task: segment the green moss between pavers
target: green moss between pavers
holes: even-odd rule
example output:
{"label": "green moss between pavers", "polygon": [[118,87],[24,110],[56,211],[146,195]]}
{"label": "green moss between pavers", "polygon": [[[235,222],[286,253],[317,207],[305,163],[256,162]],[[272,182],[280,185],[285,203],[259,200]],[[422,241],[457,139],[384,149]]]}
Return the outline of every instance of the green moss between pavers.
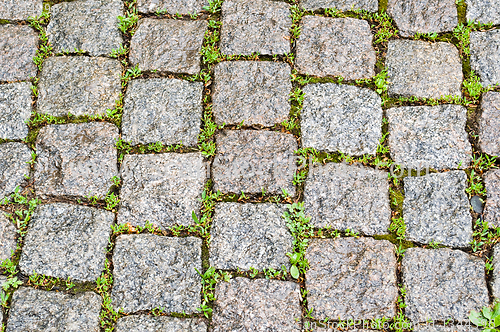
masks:
{"label": "green moss between pavers", "polygon": [[410,241],[402,241],[398,240],[395,234],[390,234],[386,235],[373,235],[374,240],[386,240],[394,244],[399,247],[400,244],[403,249],[405,249],[415,247],[414,243]]}

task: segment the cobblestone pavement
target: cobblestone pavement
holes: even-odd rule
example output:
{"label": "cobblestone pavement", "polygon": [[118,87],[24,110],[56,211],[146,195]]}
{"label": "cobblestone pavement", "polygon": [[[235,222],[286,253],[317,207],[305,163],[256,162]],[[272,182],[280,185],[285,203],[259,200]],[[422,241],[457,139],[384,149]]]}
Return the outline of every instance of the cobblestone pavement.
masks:
{"label": "cobblestone pavement", "polygon": [[479,332],[481,328],[470,324],[469,315],[500,300],[500,169],[500,84],[500,0],[57,0],[0,0],[0,286],[0,323],[2,332],[127,332],[308,332],[312,331]]}

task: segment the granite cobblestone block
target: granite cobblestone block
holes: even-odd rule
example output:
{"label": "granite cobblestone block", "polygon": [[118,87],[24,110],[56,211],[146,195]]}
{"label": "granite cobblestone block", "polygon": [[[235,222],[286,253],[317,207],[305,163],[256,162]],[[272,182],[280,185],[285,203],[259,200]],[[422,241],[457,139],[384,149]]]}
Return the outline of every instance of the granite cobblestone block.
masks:
{"label": "granite cobblestone block", "polygon": [[121,318],[117,321],[116,332],[127,332],[131,331],[150,332],[160,332],[164,331],[169,332],[207,332],[207,325],[200,319],[184,319],[166,316],[154,317],[147,315],[135,315],[131,316],[128,316]]}
{"label": "granite cobblestone block", "polygon": [[483,32],[481,31],[474,31],[470,33],[470,62],[471,68],[480,79],[481,83],[484,87],[493,86],[500,84],[500,54],[498,51],[500,48],[500,30],[498,29]]}
{"label": "granite cobblestone block", "polygon": [[[17,241],[17,230],[12,221],[6,217],[4,212],[0,210],[0,261],[3,261],[7,259],[11,258],[12,254],[16,249]],[[0,284],[1,287],[1,281]]]}
{"label": "granite cobblestone block", "polygon": [[11,142],[0,144],[0,200],[14,192],[16,188],[27,182],[25,176],[30,176],[30,168],[28,162],[32,160],[31,151],[24,143]]}
{"label": "granite cobblestone block", "polygon": [[37,67],[32,60],[35,57],[39,41],[38,36],[30,26],[22,25],[4,24],[0,26],[0,81],[22,81],[27,80],[37,75]]}
{"label": "granite cobblestone block", "polygon": [[500,134],[498,128],[500,128],[500,92],[489,91],[482,95],[481,104],[481,116],[479,122],[479,141],[482,152],[495,156],[500,156]]}
{"label": "granite cobblestone block", "polygon": [[43,7],[43,0],[0,0],[0,20],[13,20],[17,21],[26,20],[30,17],[38,16],[42,13]]}
{"label": "granite cobblestone block", "polygon": [[28,128],[26,122],[29,121],[32,111],[32,97],[31,84],[27,82],[20,82],[22,83],[0,84],[0,139],[22,139],[26,137],[28,133]]}
{"label": "granite cobblestone block", "polygon": [[484,220],[494,227],[500,227],[500,169],[492,169],[483,174],[483,179],[487,197],[484,208]]}

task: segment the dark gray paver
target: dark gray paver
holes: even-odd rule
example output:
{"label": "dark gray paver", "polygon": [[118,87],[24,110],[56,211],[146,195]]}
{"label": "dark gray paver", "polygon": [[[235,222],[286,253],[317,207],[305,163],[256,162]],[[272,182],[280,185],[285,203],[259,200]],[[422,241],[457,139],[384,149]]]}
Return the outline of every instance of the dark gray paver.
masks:
{"label": "dark gray paver", "polygon": [[213,318],[212,322],[213,332],[238,331],[247,331],[264,332],[268,331],[279,332],[301,332],[301,314],[299,284],[292,282],[275,280],[257,279],[252,280],[239,277],[227,282],[220,282],[216,285]]}
{"label": "dark gray paver", "polygon": [[496,299],[500,299],[500,245],[496,244],[493,248],[492,261],[493,265],[492,278],[490,286],[491,286],[492,296]]}
{"label": "dark gray paver", "polygon": [[[4,261],[12,256],[12,252],[16,250],[17,238],[17,230],[12,221],[6,217],[4,212],[0,210],[0,261]],[[1,288],[1,281],[0,286]]]}
{"label": "dark gray paver", "polygon": [[170,14],[191,14],[198,13],[203,10],[203,7],[208,4],[207,0],[137,0],[137,8],[139,12],[144,13],[154,13],[160,10],[161,11],[166,10]]}
{"label": "dark gray paver", "polygon": [[289,94],[292,88],[290,76],[291,72],[290,66],[284,63],[270,62],[236,61],[234,62],[223,62],[216,65],[214,77],[213,100],[213,109],[216,123],[220,126],[224,123],[230,125],[239,124],[243,121],[244,126],[257,124],[265,126],[271,126],[284,121],[289,118],[290,109]]}
{"label": "dark gray paver", "polygon": [[495,25],[500,24],[500,0],[465,0],[467,7],[466,17],[467,21],[473,21],[483,23],[492,23]]}
{"label": "dark gray paver", "polygon": [[2,199],[15,191],[16,187],[21,186],[25,181],[25,175],[30,176],[30,168],[28,163],[31,159],[31,150],[23,143],[12,142],[0,144],[0,199]]}
{"label": "dark gray paver", "polygon": [[483,174],[483,179],[485,186],[487,197],[484,210],[484,220],[494,227],[500,227],[500,169],[492,169]]}
{"label": "dark gray paver", "polygon": [[481,116],[479,122],[479,141],[482,152],[490,155],[499,156],[500,154],[500,134],[498,130],[500,127],[500,93],[489,91],[482,96],[481,105]]}
{"label": "dark gray paver", "polygon": [[200,319],[184,319],[165,316],[155,317],[147,315],[135,315],[133,316],[128,316],[118,319],[116,327],[116,332],[127,332],[131,331],[152,332],[207,332],[207,325]]}
{"label": "dark gray paver", "polygon": [[0,81],[16,81],[27,80],[37,75],[37,68],[32,59],[36,54],[38,43],[38,36],[31,27],[24,25],[19,25],[5,24],[0,26]]}
{"label": "dark gray paver", "polygon": [[113,255],[114,272],[114,282],[111,295],[114,308],[123,308],[125,313],[135,312],[141,310],[150,310],[157,307],[163,307],[165,313],[175,312],[180,313],[184,312],[188,314],[196,313],[201,301],[201,279],[196,270],[201,271],[201,249],[202,241],[196,237],[173,238],[148,234],[118,236],[116,242]]}
{"label": "dark gray paver", "polygon": [[500,29],[495,29],[485,32],[475,31],[470,33],[470,59],[471,69],[480,77],[482,86],[487,86],[500,84],[500,52],[497,51],[500,49]]}
{"label": "dark gray paver", "polygon": [[27,82],[19,82],[21,83],[4,84],[0,85],[0,139],[22,139],[26,137],[28,133],[28,128],[26,123],[30,118],[32,110],[32,97],[31,84]]}
{"label": "dark gray paver", "polygon": [[330,8],[335,8],[342,11],[349,11],[353,9],[360,9],[372,12],[376,12],[378,9],[378,1],[374,0],[301,0],[300,3],[302,8],[309,11],[314,10]]}
{"label": "dark gray paver", "polygon": [[25,20],[29,17],[39,16],[42,12],[43,6],[43,0],[0,0],[0,20]]}

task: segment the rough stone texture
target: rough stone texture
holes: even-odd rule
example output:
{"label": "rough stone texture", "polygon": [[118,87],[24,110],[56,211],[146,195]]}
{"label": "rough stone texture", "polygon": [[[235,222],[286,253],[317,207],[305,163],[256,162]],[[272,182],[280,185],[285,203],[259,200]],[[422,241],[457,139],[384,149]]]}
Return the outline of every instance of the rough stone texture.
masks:
{"label": "rough stone texture", "polygon": [[368,21],[351,18],[332,18],[313,16],[306,16],[302,18],[300,37],[297,41],[296,69],[301,73],[319,76],[341,76],[348,80],[369,78],[375,75],[374,69],[376,61],[376,54],[372,44],[372,36]]}
{"label": "rough stone texture", "polygon": [[14,292],[9,317],[7,324],[6,332],[28,331],[32,332],[53,331],[82,332],[80,331],[96,332],[100,332],[99,321],[99,315],[101,310],[102,298],[94,292],[86,292],[75,295],[69,295],[53,291],[46,291],[22,287]]}
{"label": "rough stone texture", "polygon": [[394,108],[386,110],[389,123],[389,145],[391,149],[391,154],[396,163],[401,165],[429,167],[437,169],[458,168],[464,168],[468,166],[471,159],[471,148],[465,128],[467,119],[465,107],[457,105],[441,105],[439,106],[410,106]]}
{"label": "rough stone texture", "polygon": [[289,30],[292,24],[290,9],[289,5],[283,2],[264,0],[228,0],[223,2],[222,7],[222,26],[220,44],[220,49],[223,54],[249,55],[253,53],[259,53],[265,55],[282,54],[290,52],[290,43]]}
{"label": "rough stone texture", "polygon": [[467,21],[471,20],[476,22],[485,23],[492,23],[495,25],[500,24],[500,0],[465,0],[467,7],[467,11],[466,15]]}
{"label": "rough stone texture", "polygon": [[389,0],[387,10],[388,14],[393,18],[402,37],[410,37],[418,33],[446,32],[451,31],[457,26],[458,20],[457,8],[454,0],[407,0],[403,1],[397,0]]}
{"label": "rough stone texture", "polygon": [[[1,287],[7,280],[7,278],[1,275],[0,276],[0,295],[3,295],[4,293],[3,288]],[[3,308],[4,307],[0,308],[0,321],[3,321]]]}
{"label": "rough stone texture", "polygon": [[480,77],[481,83],[484,87],[492,85],[500,84],[500,52],[497,51],[500,49],[500,30],[498,29],[482,32],[470,32],[470,59],[471,69]]}
{"label": "rough stone texture", "polygon": [[261,193],[263,189],[267,194],[282,194],[282,187],[292,196],[296,193],[292,181],[297,167],[294,153],[298,148],[296,141],[292,135],[270,131],[259,131],[247,130],[229,131],[225,130],[216,135],[217,153],[212,166],[212,172],[215,191],[219,190],[223,193]]}
{"label": "rough stone texture", "polygon": [[114,222],[114,216],[112,212],[95,208],[61,203],[57,203],[39,206],[30,222],[28,232],[25,238],[19,266],[21,271],[26,275],[36,273],[64,279],[70,278],[74,280],[93,282],[100,276],[104,268],[106,249],[111,231],[111,226]]}
{"label": "rough stone texture", "polygon": [[93,115],[106,114],[106,109],[113,109],[121,91],[121,73],[122,69],[119,61],[114,59],[100,58],[95,58],[83,56],[63,57],[51,57],[45,60],[39,83],[39,96],[37,104],[38,111],[56,116],[64,116],[70,113],[76,116],[87,114]]}
{"label": "rough stone texture", "polygon": [[403,213],[406,226],[406,233],[407,239],[420,243],[427,244],[432,241],[451,247],[468,248],[472,239],[472,220],[469,209],[469,201],[465,192],[467,186],[467,177],[464,171],[451,171],[444,173],[436,173],[418,177],[408,177],[404,178],[405,199],[403,205]]}
{"label": "rough stone texture", "polygon": [[261,279],[248,279],[239,277],[233,279],[229,282],[221,282],[217,283],[215,291],[216,300],[214,304],[214,309],[212,325],[213,332],[242,331],[248,332],[252,331],[259,332],[301,332],[301,314],[299,284],[293,282]]}
{"label": "rough stone texture", "polygon": [[482,96],[481,107],[481,117],[479,121],[479,141],[482,152],[485,153],[496,156],[500,156],[500,134],[498,129],[500,128],[500,93],[489,91]]}
{"label": "rough stone texture", "polygon": [[415,96],[419,98],[438,98],[448,95],[456,95],[461,96],[461,87],[463,78],[462,65],[457,48],[451,44],[442,42],[430,43],[424,41],[399,39],[389,41],[386,62],[388,77],[388,91],[390,96],[399,96],[408,97]]}
{"label": "rough stone texture", "polygon": [[[12,256],[12,252],[16,250],[17,238],[17,231],[12,221],[5,217],[5,212],[0,211],[0,261],[4,261]],[[1,282],[0,285],[1,288]]]}
{"label": "rough stone texture", "polygon": [[500,299],[500,244],[498,244],[493,247],[493,253],[492,257],[493,259],[492,261],[494,269],[492,272],[492,280],[491,284],[492,296],[497,299]]}
{"label": "rough stone texture", "polygon": [[500,169],[493,169],[486,172],[483,176],[483,178],[487,195],[484,211],[484,220],[494,227],[500,227]]}
{"label": "rough stone texture", "polygon": [[278,270],[283,266],[289,267],[289,257],[285,254],[293,251],[293,238],[282,216],[285,209],[284,205],[270,204],[271,203],[259,204],[220,203],[216,206],[211,231],[211,241],[209,249],[210,259],[210,265],[218,269],[229,270],[248,270],[252,267],[260,271],[270,268]]}
{"label": "rough stone texture", "polygon": [[243,120],[245,125],[252,125],[257,124],[265,126],[270,126],[287,120],[290,112],[289,94],[292,88],[290,77],[291,73],[289,65],[275,62],[265,62],[235,61],[216,64],[213,95],[213,109],[215,117],[215,121],[218,125],[227,124],[240,124]]}
{"label": "rough stone texture", "polygon": [[0,85],[0,139],[22,139],[26,137],[28,133],[28,128],[26,123],[30,118],[32,109],[31,84],[27,82],[22,82],[20,83],[4,84]]}
{"label": "rough stone texture", "polygon": [[47,27],[47,34],[49,38],[49,42],[53,45],[54,52],[58,53],[66,51],[73,52],[77,49],[87,52],[92,56],[108,56],[113,49],[117,49],[122,43],[122,36],[118,26],[118,21],[117,17],[123,15],[123,2],[119,0],[78,0],[71,2],[65,2],[53,5],[51,8],[51,13],[50,22]]}
{"label": "rough stone texture", "polygon": [[196,146],[198,141],[198,135],[200,131],[202,112],[202,104],[203,82],[189,82],[177,79],[159,79],[135,80],[130,82],[124,102],[125,104],[122,123],[122,138],[126,141],[131,141],[132,145],[141,143],[145,144],[160,141],[168,145],[181,143],[187,146]]}
{"label": "rough stone texture", "polygon": [[37,75],[37,68],[32,59],[36,54],[38,43],[38,36],[31,27],[24,25],[18,25],[6,24],[0,26],[0,81],[15,81],[26,80]]}
{"label": "rough stone texture", "polygon": [[381,234],[387,234],[390,223],[391,213],[389,202],[389,187],[387,179],[387,172],[373,169],[359,165],[347,165],[343,163],[327,163],[329,164],[310,167],[304,190],[304,204],[306,215],[311,216],[311,225],[322,228],[330,226],[334,229],[344,230],[348,229],[368,235]]}
{"label": "rough stone texture", "polygon": [[122,318],[117,321],[116,332],[128,332],[132,331],[149,332],[207,332],[207,325],[200,319],[184,319],[166,316],[154,317],[147,315],[140,315],[138,316],[127,316]]}
{"label": "rough stone texture", "polygon": [[378,9],[378,1],[374,0],[301,0],[300,2],[303,9],[310,11],[319,10],[317,9],[335,8],[342,11],[349,11],[353,9],[360,9],[372,12],[376,12]]}
{"label": "rough stone texture", "polygon": [[39,16],[42,12],[43,8],[43,0],[0,0],[0,20],[25,20],[29,17]]}
{"label": "rough stone texture", "polygon": [[339,151],[351,155],[375,154],[382,135],[381,131],[383,112],[381,106],[381,99],[375,91],[347,85],[339,85],[331,83],[315,84],[306,85],[303,90],[305,95],[301,117],[302,143],[304,147],[312,147],[320,151],[335,152]]}
{"label": "rough stone texture", "polygon": [[467,322],[462,325],[449,325],[445,326],[433,324],[434,323],[430,322],[423,325],[414,325],[413,332],[480,332],[481,330],[473,325],[469,322]]}
{"label": "rough stone texture", "polygon": [[118,175],[117,164],[117,154],[115,143],[118,138],[118,128],[112,124],[108,123],[87,123],[43,126],[38,135],[36,143],[37,157],[35,176],[35,184],[38,195],[45,197],[57,195],[70,196],[96,196],[104,197],[112,185],[111,178]]}
{"label": "rough stone texture", "polygon": [[163,307],[165,313],[173,312],[190,314],[197,312],[196,308],[200,307],[201,279],[196,270],[200,270],[202,266],[201,257],[202,240],[193,237],[173,238],[148,234],[124,235],[117,238],[113,255],[114,271],[114,282],[111,295],[115,309],[122,308],[126,313],[142,310],[150,310],[157,307]]}
{"label": "rough stone texture", "polygon": [[198,13],[203,10],[203,6],[208,5],[208,0],[138,0],[137,4],[137,8],[139,12],[144,13],[154,13],[158,10],[167,10],[167,13],[172,14],[191,14]]}
{"label": "rough stone texture", "polygon": [[484,264],[481,259],[458,250],[409,248],[405,253],[402,263],[403,282],[407,293],[405,299],[406,306],[405,313],[413,323],[424,322],[430,319],[434,321],[444,321],[449,318],[461,322],[468,322],[468,316],[471,310],[479,310],[489,304],[488,291],[485,278]]}
{"label": "rough stone texture", "polygon": [[133,65],[138,64],[140,69],[145,70],[156,70],[170,72],[192,74],[197,74],[200,70],[200,65],[201,57],[200,52],[205,32],[208,24],[203,20],[193,21],[167,19],[163,20],[151,19],[146,18],[139,21],[139,25],[137,30],[131,40],[130,53],[130,60]]}
{"label": "rough stone texture", "polygon": [[194,223],[192,216],[193,211],[199,215],[201,194],[205,183],[207,166],[199,153],[180,154],[170,153],[166,154],[157,154],[129,155],[125,156],[121,170],[122,186],[120,194],[120,208],[118,214],[118,223],[129,223],[135,226],[144,226],[147,221],[163,229],[176,225],[189,225]]}
{"label": "rough stone texture", "polygon": [[15,191],[16,187],[22,185],[25,181],[25,175],[30,175],[30,168],[28,163],[31,159],[31,150],[23,143],[12,142],[10,143],[6,143],[0,144],[0,199],[2,199]]}

